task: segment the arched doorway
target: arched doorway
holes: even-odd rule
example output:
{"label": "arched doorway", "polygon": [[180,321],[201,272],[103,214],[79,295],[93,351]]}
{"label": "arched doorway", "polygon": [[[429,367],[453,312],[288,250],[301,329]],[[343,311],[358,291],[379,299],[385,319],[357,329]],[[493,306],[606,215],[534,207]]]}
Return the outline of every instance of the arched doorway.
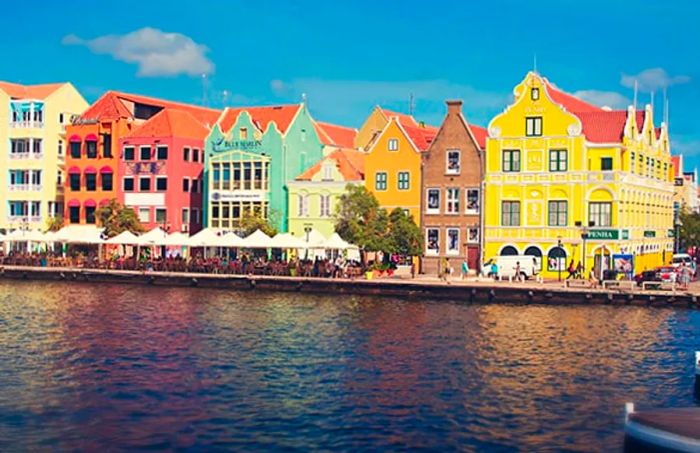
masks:
{"label": "arched doorway", "polygon": [[542,252],[540,248],[535,246],[530,246],[525,249],[524,254],[528,256],[532,256],[536,263],[535,267],[538,272],[542,272]]}
{"label": "arched doorway", "polygon": [[602,280],[604,276],[605,271],[612,269],[612,264],[611,251],[606,245],[602,245],[593,250],[594,260],[594,271],[598,278]]}
{"label": "arched doorway", "polygon": [[567,267],[566,263],[567,255],[565,249],[557,246],[549,250],[548,255],[548,263],[547,270],[555,272],[561,271],[565,271]]}
{"label": "arched doorway", "polygon": [[518,255],[518,251],[515,247],[511,246],[506,246],[501,249],[500,255],[503,256],[514,256]]}

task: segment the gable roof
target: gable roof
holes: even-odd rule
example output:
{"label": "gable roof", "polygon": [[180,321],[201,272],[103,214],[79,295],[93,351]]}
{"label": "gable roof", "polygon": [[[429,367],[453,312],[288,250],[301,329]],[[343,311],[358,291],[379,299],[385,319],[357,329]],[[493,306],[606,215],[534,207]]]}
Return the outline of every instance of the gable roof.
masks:
{"label": "gable roof", "polygon": [[438,128],[431,126],[417,126],[417,127],[405,125],[399,119],[399,123],[415,146],[418,150],[422,152],[427,150],[438,132]]}
{"label": "gable roof", "polygon": [[683,172],[682,168],[683,164],[682,155],[679,155],[675,156],[671,156],[671,162],[673,166],[674,170],[674,177],[680,177],[680,176]]}
{"label": "gable roof", "polygon": [[324,162],[330,160],[334,161],[339,171],[343,176],[346,181],[358,181],[364,179],[364,164],[366,153],[350,148],[342,148],[334,151],[297,177],[296,180],[303,181],[309,181],[321,170]]}
{"label": "gable roof", "polygon": [[382,108],[378,106],[379,109],[388,121],[391,117],[396,117],[400,120],[403,125],[410,126],[418,127],[420,126],[413,116],[406,114],[397,112]]}
{"label": "gable roof", "polygon": [[223,133],[227,133],[234,125],[240,113],[247,111],[250,115],[255,125],[261,132],[265,132],[269,124],[274,121],[281,133],[284,135],[303,104],[289,104],[287,105],[261,106],[257,106],[233,108],[226,108],[223,114],[219,120],[219,127]]}
{"label": "gable roof", "polygon": [[358,131],[353,128],[317,121],[316,121],[314,125],[322,144],[330,146],[336,146],[348,148],[353,148],[354,144],[354,141]]}
{"label": "gable roof", "polygon": [[472,124],[468,123],[469,128],[474,136],[478,145],[483,151],[486,147],[486,141],[488,134],[488,132],[486,128]]}
{"label": "gable roof", "polygon": [[38,85],[25,85],[8,82],[0,81],[0,90],[4,91],[10,98],[17,99],[44,99],[67,83],[36,84]]}
{"label": "gable roof", "polygon": [[81,119],[92,119],[104,121],[109,120],[115,120],[121,118],[134,118],[133,106],[130,104],[143,104],[156,107],[165,108],[173,108],[186,111],[199,121],[205,124],[214,124],[217,120],[221,113],[219,110],[188,104],[145,96],[113,91],[109,91],[101,97],[81,115]]}
{"label": "gable roof", "polygon": [[173,108],[165,108],[136,128],[127,136],[132,137],[176,137],[200,140],[204,140],[209,133],[209,129],[192,115],[190,112]]}
{"label": "gable roof", "polygon": [[545,78],[543,78],[547,92],[552,100],[562,105],[570,112],[591,112],[604,111],[604,109],[584,101],[579,98],[572,95],[561,90],[551,83]]}

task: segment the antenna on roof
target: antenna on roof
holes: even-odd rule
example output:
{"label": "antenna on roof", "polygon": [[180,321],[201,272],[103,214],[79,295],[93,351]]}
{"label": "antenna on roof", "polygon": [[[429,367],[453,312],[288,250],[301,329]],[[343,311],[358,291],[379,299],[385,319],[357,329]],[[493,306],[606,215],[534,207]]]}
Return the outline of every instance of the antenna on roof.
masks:
{"label": "antenna on roof", "polygon": [[410,93],[409,98],[409,115],[412,116],[413,116],[415,107],[415,101],[414,94],[412,93]]}
{"label": "antenna on roof", "polygon": [[667,129],[668,127],[668,104],[667,87],[664,87],[663,94],[663,121],[666,125]]}
{"label": "antenna on roof", "polygon": [[633,105],[636,111],[637,106],[638,88],[638,82],[636,79],[634,85],[634,90]]}
{"label": "antenna on roof", "polygon": [[202,105],[206,107],[208,103],[207,96],[206,82],[207,76],[204,72],[201,76],[202,78]]}
{"label": "antenna on roof", "polygon": [[537,57],[535,52],[533,55],[533,71],[536,75],[538,73],[537,70]]}
{"label": "antenna on roof", "polygon": [[222,94],[223,98],[223,107],[225,107],[227,106],[227,102],[229,93],[228,90],[223,90]]}
{"label": "antenna on roof", "polygon": [[654,109],[654,104],[655,92],[653,89],[650,94],[650,103],[652,111],[653,113]]}

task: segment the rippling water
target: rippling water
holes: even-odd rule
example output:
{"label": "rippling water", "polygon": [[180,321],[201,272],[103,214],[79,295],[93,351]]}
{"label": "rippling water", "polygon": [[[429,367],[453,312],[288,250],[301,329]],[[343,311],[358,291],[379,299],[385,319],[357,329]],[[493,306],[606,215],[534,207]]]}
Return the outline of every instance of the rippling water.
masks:
{"label": "rippling water", "polygon": [[486,305],[384,299],[156,288],[140,286],[0,282],[0,450],[92,450],[129,448],[199,450],[420,450],[614,450],[622,447],[622,410],[626,400],[649,406],[693,405],[692,351],[700,348],[700,313],[682,310],[637,308]]}

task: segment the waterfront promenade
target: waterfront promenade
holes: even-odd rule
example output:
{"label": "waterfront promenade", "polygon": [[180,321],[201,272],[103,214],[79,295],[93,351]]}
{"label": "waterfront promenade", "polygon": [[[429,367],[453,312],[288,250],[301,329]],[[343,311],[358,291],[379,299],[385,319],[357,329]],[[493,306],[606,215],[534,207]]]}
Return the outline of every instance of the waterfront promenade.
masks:
{"label": "waterfront promenade", "polygon": [[651,290],[616,288],[591,287],[583,282],[568,288],[563,281],[529,281],[521,282],[471,278],[464,280],[456,278],[446,282],[435,277],[422,275],[411,278],[381,278],[369,280],[364,279],[299,277],[255,275],[206,274],[200,273],[91,269],[64,267],[40,267],[5,265],[0,270],[0,278],[7,279],[62,281],[72,282],[137,284],[170,287],[190,287],[331,294],[404,297],[411,299],[447,299],[475,303],[589,304],[669,306],[700,309],[700,282],[693,282],[687,290]]}

